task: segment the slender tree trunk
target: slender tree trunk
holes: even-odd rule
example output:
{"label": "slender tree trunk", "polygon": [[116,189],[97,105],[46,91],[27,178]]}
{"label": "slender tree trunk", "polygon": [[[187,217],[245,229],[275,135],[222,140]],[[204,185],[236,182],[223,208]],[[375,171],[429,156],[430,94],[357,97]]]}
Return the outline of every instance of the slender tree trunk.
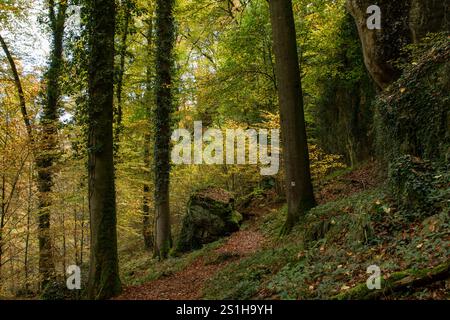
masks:
{"label": "slender tree trunk", "polygon": [[283,233],[289,233],[299,218],[316,204],[311,180],[308,149],[303,106],[303,101],[296,38],[294,19],[291,0],[269,0],[274,46],[276,73],[278,85],[278,93],[280,108],[281,127],[283,139],[286,187],[288,207],[288,216]]}
{"label": "slender tree trunk", "polygon": [[79,265],[79,260],[78,243],[78,239],[77,235],[78,231],[77,224],[77,207],[75,207],[74,210],[73,214],[74,224],[73,236],[74,246],[74,256],[76,265]]}
{"label": "slender tree trunk", "polygon": [[89,1],[90,18],[89,33],[89,48],[90,52],[89,67],[89,139],[88,144],[89,156],[88,165],[90,225],[91,233],[89,282],[88,287],[88,295],[90,299],[107,299],[121,293],[121,283],[119,277],[116,222],[116,200],[114,176],[113,145],[113,111],[114,89],[114,43],[116,2],[108,0]]}
{"label": "slender tree trunk", "polygon": [[122,3],[124,14],[124,22],[120,47],[120,59],[118,71],[117,84],[116,92],[117,106],[115,109],[115,123],[116,125],[114,135],[114,147],[115,155],[117,156],[119,152],[120,144],[120,137],[123,127],[122,123],[123,113],[122,95],[123,89],[123,81],[125,73],[125,63],[127,51],[127,41],[129,33],[129,25],[131,17],[131,10],[130,5],[127,0]]}
{"label": "slender tree trunk", "polygon": [[[13,58],[5,41],[0,34],[0,43],[10,65],[14,79],[15,86],[18,92],[19,100],[24,121],[25,121],[28,136],[32,139],[30,122],[27,114],[25,98],[20,78]],[[0,226],[0,282],[1,280],[3,261],[3,235],[6,213],[6,178],[4,172],[2,172],[2,179],[1,183],[2,189],[1,199]],[[2,162],[2,166],[5,167],[5,158],[3,155]],[[7,144],[7,139],[5,139],[4,145],[4,149],[6,150]],[[6,120],[7,125],[9,120]]]}
{"label": "slender tree trunk", "polygon": [[32,204],[32,176],[33,168],[31,164],[30,166],[29,174],[28,189],[27,219],[26,228],[25,250],[24,257],[24,262],[25,284],[25,290],[28,294],[29,286],[29,243],[31,227]]}
{"label": "slender tree trunk", "polygon": [[171,233],[169,197],[170,155],[170,144],[171,130],[170,119],[172,108],[172,71],[174,39],[174,21],[173,14],[174,0],[157,0],[156,18],[157,34],[156,45],[157,49],[156,58],[156,110],[155,114],[156,126],[155,149],[155,162],[154,166],[155,174],[155,203],[156,225],[156,236],[155,255],[162,259],[166,258],[170,249],[172,244]]}
{"label": "slender tree trunk", "polygon": [[[150,215],[150,208],[149,204],[150,200],[150,188],[148,183],[145,183],[143,187],[143,195],[144,193],[143,200],[143,233],[144,243],[145,249],[150,250],[152,250],[154,246],[154,240],[152,230]],[[145,152],[146,153],[150,151],[148,147],[143,147],[146,149]]]}
{"label": "slender tree trunk", "polygon": [[84,235],[85,221],[85,209],[84,202],[85,200],[83,196],[82,214],[81,219],[81,230],[80,249],[80,264],[78,264],[82,267],[84,259],[83,261],[84,256],[83,255],[84,243],[84,239],[85,233]]}
{"label": "slender tree trunk", "polygon": [[145,174],[145,182],[143,186],[143,235],[145,248],[151,251],[154,247],[154,236],[152,230],[150,215],[150,183],[149,185],[150,177],[149,170],[151,166],[151,154],[150,150],[151,140],[151,107],[153,98],[152,79],[154,66],[152,62],[153,50],[153,10],[149,14],[147,37],[147,59],[146,82],[146,91],[144,99],[147,121],[146,131],[144,135],[144,165],[146,169]]}
{"label": "slender tree trunk", "polygon": [[[15,274],[15,265],[14,267],[15,257],[16,255],[14,251],[14,246],[9,246],[9,253],[10,259],[8,260],[10,265],[10,273],[11,275]],[[16,287],[17,279],[16,277],[11,277],[11,288],[14,293],[16,291]]]}
{"label": "slender tree trunk", "polygon": [[2,274],[3,254],[3,234],[4,228],[5,222],[4,224],[5,218],[5,211],[6,204],[5,199],[6,191],[5,193],[6,183],[6,179],[4,174],[2,174],[2,182],[1,180],[2,187],[1,202],[0,223],[0,284],[2,279]]}
{"label": "slender tree trunk", "polygon": [[61,213],[62,217],[62,241],[63,239],[62,248],[63,252],[62,263],[62,274],[65,274],[66,272],[66,256],[67,252],[66,243],[66,227],[65,225],[66,221],[65,217],[65,213],[64,211]]}
{"label": "slender tree trunk", "polygon": [[13,75],[14,81],[18,94],[20,105],[22,115],[25,125],[29,139],[32,145],[34,141],[33,139],[31,122],[27,113],[25,96],[20,78],[19,74],[17,70],[16,65],[7,45],[2,36],[0,34],[0,43],[6,56],[10,66]]}
{"label": "slender tree trunk", "polygon": [[[0,35],[0,42],[9,62],[11,68],[18,93],[21,111],[36,164],[38,169],[37,182],[39,190],[39,207],[40,211],[39,218],[38,236],[39,240],[39,267],[41,278],[41,289],[43,289],[54,274],[54,268],[50,237],[50,215],[49,208],[50,204],[48,194],[51,188],[52,178],[50,168],[53,160],[50,152],[52,147],[49,143],[53,140],[51,137],[51,132],[54,127],[51,123],[51,117],[56,115],[56,111],[52,112],[50,102],[54,102],[55,90],[49,90],[50,94],[47,95],[47,103],[44,108],[43,123],[43,140],[49,142],[36,148],[36,143],[30,119],[27,112],[25,97],[20,78],[15,63],[9,50],[3,38]],[[47,86],[51,87],[55,83],[50,78],[58,73],[55,69],[58,65],[52,64],[48,73],[49,82]],[[56,47],[57,41],[55,41],[52,56],[58,51]],[[54,15],[54,7],[50,12]],[[40,152],[36,152],[37,148]]]}

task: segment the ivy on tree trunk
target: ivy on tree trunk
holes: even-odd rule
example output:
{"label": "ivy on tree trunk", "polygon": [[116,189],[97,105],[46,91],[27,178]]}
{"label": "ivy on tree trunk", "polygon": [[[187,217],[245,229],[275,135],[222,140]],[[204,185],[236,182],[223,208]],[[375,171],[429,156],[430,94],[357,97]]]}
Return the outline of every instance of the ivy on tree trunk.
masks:
{"label": "ivy on tree trunk", "polygon": [[174,21],[173,14],[174,0],[158,0],[156,12],[156,28],[157,32],[156,43],[157,50],[156,55],[156,106],[155,119],[156,125],[155,130],[156,134],[155,141],[155,202],[156,224],[156,236],[155,255],[162,259],[167,257],[169,251],[172,243],[171,234],[169,196],[170,156],[170,145],[171,129],[170,122],[172,107],[172,71],[174,39]]}
{"label": "ivy on tree trunk", "polygon": [[88,161],[89,197],[90,223],[91,230],[90,265],[88,287],[88,295],[90,299],[107,299],[117,295],[121,292],[121,284],[119,276],[117,245],[116,216],[116,202],[113,153],[113,110],[114,88],[114,59],[115,5],[114,1],[104,0],[90,1],[89,48],[90,53],[88,78],[89,96],[88,110],[89,116]]}

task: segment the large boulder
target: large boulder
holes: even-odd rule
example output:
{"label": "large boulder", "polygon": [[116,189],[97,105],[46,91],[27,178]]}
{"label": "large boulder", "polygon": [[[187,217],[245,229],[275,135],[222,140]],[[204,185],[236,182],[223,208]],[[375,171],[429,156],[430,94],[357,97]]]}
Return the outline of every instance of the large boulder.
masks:
{"label": "large boulder", "polygon": [[234,208],[234,198],[232,194],[223,189],[210,187],[196,192],[191,196],[187,206],[187,212],[183,220],[181,232],[179,236],[176,248],[176,252],[185,252],[201,248],[205,244],[213,242],[238,230],[242,217]]}
{"label": "large boulder", "polygon": [[[400,76],[400,72],[392,62],[396,60],[401,56],[401,49],[407,44],[419,42],[427,33],[431,32],[450,31],[449,7],[448,1],[436,0],[379,0],[375,1],[371,0],[347,0],[347,8],[355,19],[363,48],[365,64],[374,80],[381,89],[385,88]],[[380,7],[382,16],[382,23],[381,30],[371,30],[367,28],[367,18],[370,16],[366,13],[368,7],[375,4]]]}

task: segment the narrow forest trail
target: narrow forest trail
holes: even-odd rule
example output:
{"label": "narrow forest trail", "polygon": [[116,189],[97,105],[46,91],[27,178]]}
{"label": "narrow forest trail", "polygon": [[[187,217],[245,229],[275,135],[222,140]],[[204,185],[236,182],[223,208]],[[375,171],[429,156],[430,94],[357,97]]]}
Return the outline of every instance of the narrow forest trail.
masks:
{"label": "narrow forest trail", "polygon": [[[115,299],[121,300],[197,300],[202,298],[203,289],[207,280],[230,263],[238,261],[247,257],[262,248],[268,241],[260,230],[261,219],[272,210],[279,210],[284,203],[274,202],[275,194],[269,194],[261,199],[254,199],[243,212],[248,217],[246,227],[228,237],[223,245],[212,251],[212,256],[216,257],[215,261],[209,261],[208,257],[203,255],[199,257],[180,271],[147,283],[140,285],[125,287],[123,294]],[[369,163],[362,167],[326,182],[317,187],[316,196],[318,203],[322,204],[372,188],[379,183],[380,179],[377,172],[375,163]]]}
{"label": "narrow forest trail", "polygon": [[267,212],[273,209],[275,205],[270,206],[251,208],[248,213],[250,218],[247,222],[247,228],[238,231],[229,236],[224,244],[213,251],[216,256],[225,258],[215,262],[207,261],[203,255],[199,257],[182,270],[171,275],[136,286],[131,286],[124,288],[123,294],[115,299],[120,300],[197,300],[202,298],[202,293],[205,283],[209,279],[217,272],[230,263],[246,257],[262,248],[266,240],[263,234],[258,229],[257,220]]}

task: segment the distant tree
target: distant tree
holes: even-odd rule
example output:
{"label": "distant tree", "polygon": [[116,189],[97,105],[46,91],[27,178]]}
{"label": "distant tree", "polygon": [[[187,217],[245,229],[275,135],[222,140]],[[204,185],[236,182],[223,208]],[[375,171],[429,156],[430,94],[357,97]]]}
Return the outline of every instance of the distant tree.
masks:
{"label": "distant tree", "polygon": [[60,78],[63,61],[63,40],[68,2],[63,0],[56,5],[54,1],[48,0],[48,13],[52,38],[51,50],[48,69],[45,76],[46,84],[46,91],[41,120],[41,129],[38,136],[33,130],[28,114],[23,87],[14,60],[4,39],[0,35],[0,41],[11,68],[20,103],[21,111],[29,140],[31,144],[37,169],[37,182],[39,193],[38,235],[39,243],[39,258],[40,286],[43,291],[55,276],[55,271],[50,230],[51,202],[50,192],[52,191],[53,179],[53,167],[57,152],[57,135],[59,116],[59,105],[61,94]]}
{"label": "distant tree", "polygon": [[120,145],[120,136],[123,129],[123,93],[126,59],[128,47],[128,42],[130,31],[130,23],[132,19],[132,2],[128,0],[121,1],[121,9],[123,16],[121,23],[119,24],[121,33],[119,47],[119,63],[117,67],[116,94],[116,102],[117,104],[114,110],[115,123],[114,138],[114,147],[115,155],[118,156]]}
{"label": "distant tree", "polygon": [[156,133],[155,142],[155,163],[154,167],[155,173],[155,202],[156,224],[156,236],[155,255],[162,259],[167,257],[171,244],[171,233],[169,195],[170,157],[170,148],[171,128],[170,123],[172,107],[172,67],[173,63],[174,31],[174,21],[173,14],[174,0],[157,0],[156,17],[156,30],[157,34],[156,41],[156,106],[155,119],[156,125],[155,129]]}
{"label": "distant tree", "polygon": [[146,36],[147,42],[146,80],[146,88],[144,98],[144,106],[146,118],[146,127],[144,135],[144,165],[146,169],[146,175],[143,187],[143,234],[145,249],[150,250],[154,248],[154,236],[151,225],[150,208],[150,201],[151,197],[150,190],[150,174],[147,174],[151,166],[151,154],[150,150],[151,142],[151,129],[152,113],[151,115],[154,94],[153,91],[153,83],[152,79],[153,73],[153,65],[152,61],[153,53],[153,25],[154,27],[153,18],[153,9],[149,13],[149,18],[147,22],[147,32]]}
{"label": "distant tree", "polygon": [[91,229],[90,264],[88,287],[88,295],[90,299],[107,299],[121,293],[121,286],[118,262],[116,220],[116,198],[113,155],[113,111],[114,89],[114,53],[115,17],[116,8],[114,1],[106,0],[89,1],[89,51],[88,82],[89,92],[88,113],[89,117],[88,146],[89,153],[88,166],[90,225]]}
{"label": "distant tree", "polygon": [[288,209],[288,217],[282,233],[288,233],[302,215],[316,205],[311,178],[309,157],[303,103],[303,99],[297,48],[295,26],[291,0],[269,0],[273,38],[278,95],[279,99],[283,147],[283,156],[285,167],[285,174]]}

